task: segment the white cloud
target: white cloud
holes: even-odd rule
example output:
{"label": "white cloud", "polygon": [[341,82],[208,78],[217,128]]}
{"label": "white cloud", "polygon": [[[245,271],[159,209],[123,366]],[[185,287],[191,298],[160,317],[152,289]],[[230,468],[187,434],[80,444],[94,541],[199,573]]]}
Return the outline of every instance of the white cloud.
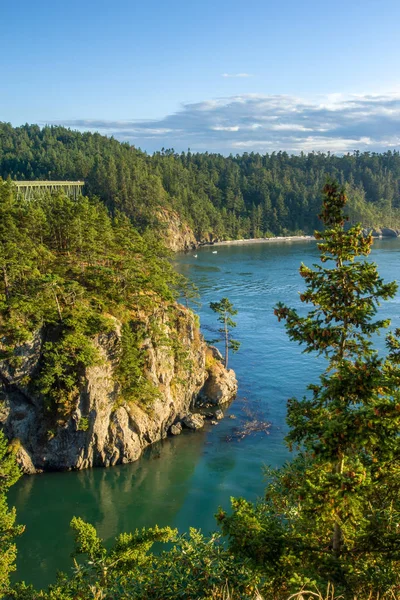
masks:
{"label": "white cloud", "polygon": [[189,147],[193,150],[227,153],[240,151],[255,150],[266,152],[282,150],[295,153],[302,151],[327,151],[342,153],[357,149],[379,151],[400,147],[400,91],[386,94],[347,96],[333,94],[314,102],[283,95],[245,95],[220,98],[183,105],[180,110],[161,119],[149,121],[143,120],[125,121],[79,120],[66,122],[62,124],[83,130],[95,130],[132,143],[149,151],[157,150],[162,147],[172,147],[179,151]]}
{"label": "white cloud", "polygon": [[237,126],[225,126],[227,127],[221,126],[214,126],[210,128],[215,131],[239,131],[239,127]]}
{"label": "white cloud", "polygon": [[237,73],[231,74],[227,73],[223,73],[222,76],[224,78],[245,78],[252,77],[252,75],[247,73]]}

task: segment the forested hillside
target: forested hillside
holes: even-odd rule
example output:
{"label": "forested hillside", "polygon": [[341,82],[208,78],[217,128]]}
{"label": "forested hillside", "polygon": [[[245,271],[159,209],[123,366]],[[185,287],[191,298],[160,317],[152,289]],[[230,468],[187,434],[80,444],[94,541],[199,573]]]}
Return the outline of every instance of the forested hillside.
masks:
{"label": "forested hillside", "polygon": [[379,226],[400,227],[400,154],[396,151],[381,154],[357,152],[343,156],[315,153],[290,156],[285,152],[262,155],[253,153],[227,157],[216,154],[176,153],[172,150],[162,151],[150,156],[130,145],[95,133],[82,133],[61,127],[40,127],[32,124],[16,128],[3,122],[0,126],[0,177],[16,179],[85,179],[87,195],[98,195],[112,211],[119,209],[126,213],[140,230],[164,226],[166,211],[174,211],[191,226],[198,241],[211,236],[218,239],[252,237],[302,231],[310,234],[318,225],[318,214],[320,210],[320,191],[328,174],[347,186],[351,200],[348,210],[352,222],[360,221],[367,226]]}
{"label": "forested hillside", "polygon": [[[345,193],[335,182],[326,183],[321,218],[326,229],[316,234],[321,261],[311,267],[301,264],[300,273],[305,283],[300,312],[278,301],[273,312],[284,323],[290,339],[302,345],[305,352],[325,357],[325,371],[308,386],[308,395],[288,400],[286,444],[297,452],[281,469],[266,468],[267,486],[264,497],[254,502],[232,497],[230,510],[220,508],[215,516],[222,532],[205,536],[196,528],[181,536],[175,528],[157,526],[119,535],[111,547],[100,538],[94,526],[78,517],[71,520],[75,541],[74,566],[46,590],[37,591],[23,582],[10,587],[9,575],[15,567],[15,539],[23,530],[15,524],[15,511],[8,509],[6,493],[19,476],[13,460],[18,441],[14,436],[9,450],[0,431],[0,597],[18,600],[136,600],[192,600],[319,599],[398,600],[400,596],[400,486],[399,467],[400,445],[400,357],[399,328],[386,336],[387,356],[380,356],[373,345],[373,337],[390,325],[376,313],[380,302],[396,298],[397,282],[384,282],[374,263],[367,259],[373,242],[360,225],[345,227]],[[6,268],[1,317],[29,323],[35,308],[53,334],[46,346],[43,364],[46,382],[54,373],[55,395],[47,396],[65,411],[57,416],[62,422],[71,396],[59,395],[58,379],[65,362],[54,371],[55,358],[61,358],[84,328],[96,331],[106,328],[104,308],[117,316],[140,303],[144,310],[153,297],[169,303],[171,288],[159,288],[158,277],[151,277],[138,295],[133,279],[146,273],[146,262],[137,257],[138,266],[131,282],[129,254],[137,245],[146,254],[152,248],[133,232],[126,217],[110,220],[102,206],[83,199],[76,202],[54,196],[50,202],[13,203],[11,183],[0,187],[3,210],[0,221]],[[79,234],[86,216],[108,242],[85,247]],[[93,412],[88,411],[73,423],[75,440],[93,425]],[[137,434],[141,421],[132,422],[138,398],[129,400],[129,433]],[[185,318],[178,336],[195,337],[195,330]],[[114,405],[110,433],[123,424]],[[171,402],[152,404],[150,415],[152,419]],[[13,239],[23,249],[23,262],[15,261]],[[23,418],[19,402],[13,417],[19,430]],[[61,334],[70,343],[57,348],[52,341]],[[185,365],[179,376],[183,382],[194,378]],[[70,216],[72,237],[59,226]],[[53,449],[56,456],[72,437],[65,438]],[[4,329],[1,338],[10,340],[14,332]],[[166,342],[159,336],[152,353]],[[155,542],[169,543],[166,547],[151,548]],[[125,363],[125,376],[136,362]],[[18,238],[18,228],[30,235]],[[81,353],[89,348],[84,339]],[[87,390],[97,386],[93,378]],[[74,329],[80,314],[80,329]],[[52,265],[53,276],[45,276]],[[115,295],[116,284],[123,293]],[[189,312],[181,308],[180,317]],[[50,429],[43,434],[54,436]]]}
{"label": "forested hillside", "polygon": [[114,330],[116,320],[122,323],[120,357],[115,376],[120,384],[121,397],[141,399],[142,403],[150,400],[155,391],[143,375],[144,361],[141,343],[147,334],[145,316],[162,307],[173,312],[178,288],[182,279],[172,268],[165,255],[165,249],[148,236],[143,237],[134,230],[127,217],[119,212],[111,219],[102,203],[82,197],[77,203],[61,193],[46,196],[34,201],[16,201],[13,185],[2,183],[0,187],[0,258],[1,266],[0,327],[1,337],[0,360],[7,360],[13,369],[17,369],[23,361],[18,349],[39,331],[44,339],[41,358],[32,381],[25,377],[24,386],[46,398],[46,410],[58,421],[64,421],[74,408],[77,401],[83,369],[99,363],[99,354],[93,343],[93,337]]}

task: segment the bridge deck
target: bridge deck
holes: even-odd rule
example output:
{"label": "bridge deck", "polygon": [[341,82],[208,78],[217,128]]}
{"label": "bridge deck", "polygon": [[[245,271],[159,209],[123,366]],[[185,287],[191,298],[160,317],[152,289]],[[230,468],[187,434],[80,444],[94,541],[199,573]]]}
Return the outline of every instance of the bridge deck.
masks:
{"label": "bridge deck", "polygon": [[38,193],[48,191],[54,191],[63,189],[67,194],[72,196],[75,198],[81,194],[83,186],[85,185],[85,181],[57,181],[35,180],[33,181],[13,181],[13,182],[17,188],[19,194],[23,195],[25,198],[29,199],[33,193]]}

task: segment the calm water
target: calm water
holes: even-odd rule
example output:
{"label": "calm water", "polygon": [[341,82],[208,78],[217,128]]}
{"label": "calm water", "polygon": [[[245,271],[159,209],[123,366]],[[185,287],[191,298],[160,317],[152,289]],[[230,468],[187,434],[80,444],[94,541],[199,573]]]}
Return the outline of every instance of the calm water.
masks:
{"label": "calm water", "polygon": [[[120,532],[155,524],[176,526],[182,531],[193,525],[207,532],[215,528],[213,516],[219,505],[228,506],[230,496],[242,495],[249,499],[255,499],[263,493],[262,465],[279,466],[290,456],[284,445],[286,398],[295,395],[302,396],[308,382],[315,381],[323,365],[321,361],[312,356],[302,355],[299,347],[288,341],[283,327],[273,315],[273,306],[280,300],[299,308],[298,291],[303,287],[298,271],[299,263],[313,264],[319,256],[314,242],[296,242],[217,247],[217,255],[209,247],[198,250],[196,259],[192,254],[179,256],[176,268],[192,279],[200,289],[202,306],[199,310],[205,339],[214,339],[215,316],[207,306],[227,295],[238,310],[236,336],[242,343],[240,352],[231,357],[230,364],[236,371],[239,382],[239,397],[228,410],[236,419],[227,418],[216,426],[208,425],[205,430],[197,433],[189,432],[155,445],[137,463],[108,469],[94,469],[81,472],[45,474],[23,478],[11,491],[10,500],[17,508],[19,522],[26,524],[26,531],[18,543],[18,577],[41,587],[54,580],[56,569],[67,570],[71,564],[69,555],[73,547],[69,526],[72,515],[80,516],[95,525],[101,537],[109,542]],[[388,280],[399,278],[400,240],[383,240],[375,244],[372,257],[378,264],[381,275]],[[236,434],[238,428],[254,417],[272,422],[269,434],[259,433],[238,441]],[[393,327],[400,327],[399,296],[382,306],[381,315],[392,318]]]}

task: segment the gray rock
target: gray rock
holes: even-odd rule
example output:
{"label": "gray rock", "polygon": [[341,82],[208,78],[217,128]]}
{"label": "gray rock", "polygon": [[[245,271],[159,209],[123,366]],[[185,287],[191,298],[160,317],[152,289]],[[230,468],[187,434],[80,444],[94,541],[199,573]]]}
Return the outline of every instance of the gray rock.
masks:
{"label": "gray rock", "polygon": [[171,425],[170,432],[171,434],[175,436],[180,434],[182,431],[182,425],[179,421],[178,423]]}
{"label": "gray rock", "polygon": [[399,233],[398,230],[392,229],[394,228],[383,227],[382,229],[381,227],[382,236],[387,237],[398,237]]}
{"label": "gray rock", "polygon": [[233,400],[237,393],[238,386],[235,374],[233,370],[229,370],[225,368],[219,357],[221,356],[217,349],[210,347],[207,350],[208,377],[200,393],[203,403],[209,402],[214,405],[223,405]]}
{"label": "gray rock", "polygon": [[20,466],[21,470],[24,474],[34,474],[38,472],[34,465],[30,456],[26,450],[21,446],[20,446],[16,452],[15,456],[17,461]]}
{"label": "gray rock", "polygon": [[182,421],[185,426],[189,428],[194,430],[201,429],[204,425],[204,416],[198,413],[193,413],[195,414],[190,414],[184,417]]}
{"label": "gray rock", "polygon": [[373,228],[371,232],[371,235],[374,237],[380,237],[384,234],[382,234],[382,230],[379,228]]}
{"label": "gray rock", "polygon": [[[205,366],[206,345],[197,328],[193,315],[182,307],[177,307],[172,332],[170,315],[157,309],[158,324],[168,338],[172,333],[178,337],[193,366],[190,377],[182,378],[182,383],[176,384],[176,376],[182,369],[168,348],[154,343],[150,337],[143,342],[143,351],[146,355],[146,376],[159,390],[160,394],[148,412],[139,404],[119,402],[119,385],[113,377],[120,346],[121,323],[115,320],[115,331],[97,336],[93,339],[101,358],[101,364],[87,368],[82,378],[82,384],[74,411],[64,423],[56,425],[49,431],[41,397],[31,397],[26,387],[26,381],[32,376],[40,358],[43,340],[40,331],[33,337],[32,342],[22,345],[18,352],[22,360],[18,370],[13,369],[5,362],[0,362],[0,375],[5,383],[3,397],[0,403],[0,425],[9,440],[18,440],[21,449],[17,454],[18,460],[25,471],[81,469],[97,466],[108,466],[136,461],[146,446],[166,437],[171,427],[188,414],[207,377]],[[196,417],[193,422],[196,428],[203,427],[203,418]],[[83,431],[79,426],[83,419],[87,420],[87,427]]]}
{"label": "gray rock", "polygon": [[399,237],[400,233],[400,230],[392,228],[387,227],[383,227],[381,228],[365,228],[363,231],[364,235],[370,234],[374,237]]}

